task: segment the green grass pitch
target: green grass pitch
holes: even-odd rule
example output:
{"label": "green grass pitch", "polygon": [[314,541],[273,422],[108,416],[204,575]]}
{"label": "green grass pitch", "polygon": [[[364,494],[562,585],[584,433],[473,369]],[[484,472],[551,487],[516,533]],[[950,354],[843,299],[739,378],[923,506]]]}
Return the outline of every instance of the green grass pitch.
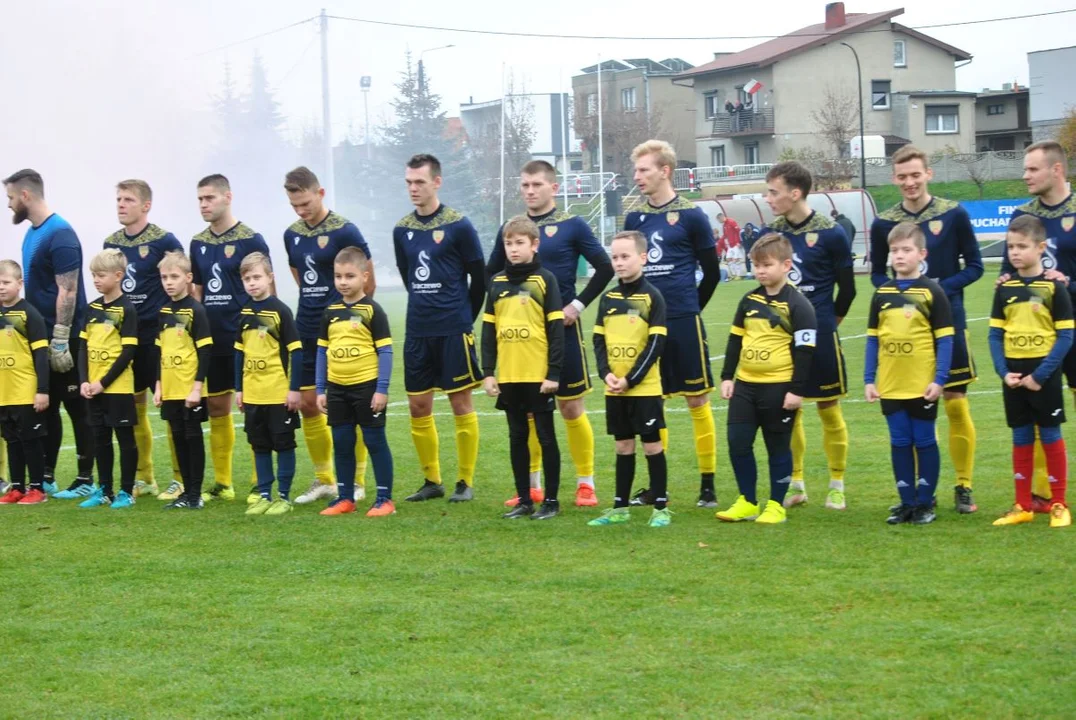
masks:
{"label": "green grass pitch", "polygon": [[[1010,441],[985,344],[992,272],[968,292],[968,315],[981,376],[970,395],[979,435],[975,487],[980,513],[961,517],[953,512],[945,414],[938,419],[943,461],[939,520],[930,527],[887,527],[883,521],[895,495],[881,410],[862,401],[862,368],[869,281],[861,276],[858,297],[842,328],[850,382],[845,412],[851,435],[846,512],[823,510],[826,476],[817,413],[807,407],[809,506],[792,511],[785,526],[724,525],[694,506],[697,478],[688,414],[681,400],[669,403],[671,528],[649,529],[640,510],[627,525],[592,529],[584,524],[610,503],[613,456],[598,392],[587,398],[596,432],[599,509],[576,509],[570,502],[573,471],[559,419],[565,473],[565,513],[548,523],[503,521],[502,501],[512,495],[505,422],[488,398],[476,395],[482,434],[475,503],[399,503],[397,516],[322,518],[308,505],[283,518],[245,517],[242,500],[198,512],[164,513],[158,500],[144,498],[131,511],[79,510],[71,500],[2,510],[0,645],[8,688],[0,694],[0,717],[708,717],[1071,717],[1076,711],[1076,659],[1072,647],[1076,530],[1048,530],[1046,518],[1016,528],[993,528],[990,521],[1011,503]],[[403,293],[382,292],[398,341],[388,429],[395,457],[397,501],[422,483],[410,439],[402,380]],[[714,358],[723,353],[733,309],[748,283],[722,284],[704,315]],[[725,448],[725,403],[715,400],[719,452],[718,493],[723,507],[736,495]],[[446,401],[435,402],[446,481],[454,479],[453,425]],[[240,430],[234,470],[243,497],[251,461]],[[166,485],[167,445],[161,438],[154,449],[159,481]],[[311,467],[300,440],[298,490],[309,484]],[[58,475],[65,484],[74,474],[74,452],[65,449]]]}

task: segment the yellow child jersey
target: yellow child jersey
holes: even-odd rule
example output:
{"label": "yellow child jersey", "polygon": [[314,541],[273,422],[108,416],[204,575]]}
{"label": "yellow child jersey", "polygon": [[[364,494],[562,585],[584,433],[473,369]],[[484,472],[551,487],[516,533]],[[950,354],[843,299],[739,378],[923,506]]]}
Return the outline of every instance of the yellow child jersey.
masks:
{"label": "yellow child jersey", "polygon": [[795,363],[794,353],[797,347],[814,348],[816,343],[817,323],[813,304],[797,289],[787,282],[776,295],[768,295],[765,288],[760,286],[746,294],[740,301],[730,329],[730,335],[741,340],[738,354],[734,352],[735,346],[726,352],[725,368],[722,373],[722,379],[735,379],[753,383],[791,383],[793,378]]}
{"label": "yellow child jersey", "polygon": [[317,347],[326,349],[327,371],[327,381],[339,385],[355,385],[379,379],[377,349],[392,345],[391,333],[387,316],[379,304],[367,296],[352,304],[341,302],[329,305],[323,314]]}
{"label": "yellow child jersey", "polygon": [[[102,296],[89,304],[85,326],[79,336],[84,342],[84,350],[86,357],[85,382],[102,382],[105,394],[134,394],[134,380],[131,362],[138,344],[138,318],[137,307],[122,293],[116,300],[107,303]],[[133,348],[123,357],[124,347]]]}
{"label": "yellow child jersey", "polygon": [[[599,303],[594,330],[594,347],[599,375],[602,381],[611,371],[617,378],[628,378],[629,389],[618,396],[661,396],[660,361],[667,333],[665,301],[660,292],[643,276],[633,282],[622,282],[602,295]],[[607,389],[605,395],[615,395]]]}
{"label": "yellow child jersey", "polygon": [[[45,323],[40,313],[23,299],[19,299],[12,307],[0,307],[0,406],[32,405],[36,393],[48,394],[49,373],[46,353],[49,342],[46,333]],[[40,367],[35,366],[35,354],[41,358]]]}
{"label": "yellow child jersey", "polygon": [[563,353],[564,336],[563,311],[558,284],[554,275],[536,262],[519,265],[510,265],[492,278],[483,318],[482,349],[482,365],[485,376],[496,376],[499,383],[540,383],[546,379],[559,382]]}
{"label": "yellow child jersey", "polygon": [[1074,329],[1072,302],[1064,285],[1040,275],[1031,278],[1015,277],[1000,285],[996,290],[990,322],[990,328],[998,328],[1004,331],[1004,357],[1014,359],[1033,359],[1047,356],[1057,338],[1057,330]]}
{"label": "yellow child jersey", "polygon": [[178,301],[169,301],[160,310],[159,332],[156,343],[160,353],[160,378],[163,400],[185,400],[192,391],[194,383],[198,380],[204,381],[207,368],[200,362],[199,351],[211,347],[213,342],[207,314],[203,306],[191,297],[187,296]]}
{"label": "yellow child jersey", "polygon": [[290,354],[302,347],[291,310],[278,298],[271,296],[261,301],[250,300],[240,311],[238,337],[234,347],[243,354],[242,379],[243,404],[268,405],[283,404],[290,388],[289,371],[298,370],[290,367]]}
{"label": "yellow child jersey", "polygon": [[879,394],[883,399],[904,400],[922,397],[926,388],[936,380],[937,364],[935,343],[937,339],[954,336],[954,330],[951,306],[945,292],[936,281],[924,275],[912,281],[890,280],[878,288],[872,299],[868,319],[867,337],[877,337],[878,349],[878,363],[875,383]]}

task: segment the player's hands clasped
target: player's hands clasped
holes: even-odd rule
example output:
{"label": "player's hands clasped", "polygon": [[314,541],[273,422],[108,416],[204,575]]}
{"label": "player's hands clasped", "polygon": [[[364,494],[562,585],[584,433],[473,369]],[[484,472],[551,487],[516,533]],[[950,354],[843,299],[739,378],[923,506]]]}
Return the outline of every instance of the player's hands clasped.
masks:
{"label": "player's hands clasped", "polygon": [[1023,376],[1019,373],[1011,372],[1007,372],[1003,378],[1004,383],[1011,388],[1015,388],[1019,387]]}
{"label": "player's hands clasped", "polygon": [[618,394],[622,393],[628,389],[628,383],[626,378],[618,378],[614,373],[610,372],[605,378],[605,382],[611,393]]}
{"label": "player's hands clasped", "polygon": [[1021,378],[1019,385],[1030,391],[1036,392],[1042,389],[1042,387],[1034,378],[1030,373]]}

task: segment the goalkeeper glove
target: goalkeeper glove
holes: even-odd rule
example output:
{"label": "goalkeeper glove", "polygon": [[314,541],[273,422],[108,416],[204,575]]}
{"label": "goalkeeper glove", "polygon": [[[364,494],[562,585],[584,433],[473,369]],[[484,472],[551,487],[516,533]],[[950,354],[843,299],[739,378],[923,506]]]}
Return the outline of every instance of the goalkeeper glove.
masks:
{"label": "goalkeeper glove", "polygon": [[64,373],[73,369],[75,364],[69,346],[70,330],[68,326],[58,324],[54,326],[52,340],[49,347],[49,363],[52,370],[59,373]]}

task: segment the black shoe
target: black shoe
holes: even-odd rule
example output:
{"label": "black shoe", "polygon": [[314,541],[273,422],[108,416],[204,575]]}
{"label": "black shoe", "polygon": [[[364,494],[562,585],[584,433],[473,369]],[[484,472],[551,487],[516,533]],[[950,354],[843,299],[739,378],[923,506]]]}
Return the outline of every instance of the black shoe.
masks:
{"label": "black shoe", "polygon": [[976,512],[978,508],[973,499],[971,488],[957,484],[954,489],[955,508],[958,513],[963,514],[968,514]]}
{"label": "black shoe", "polygon": [[931,506],[916,506],[909,521],[913,524],[920,525],[930,524],[936,520],[936,514]]}
{"label": "black shoe", "polygon": [[449,503],[455,503],[464,502],[473,500],[473,489],[461,480],[457,482],[453,495],[449,497]]}
{"label": "black shoe", "polygon": [[531,517],[532,520],[543,520],[552,518],[560,514],[560,506],[559,501],[546,499],[539,508]]}
{"label": "black shoe", "polygon": [[204,503],[201,497],[197,496],[193,500],[184,495],[171,502],[164,506],[164,509],[182,509],[199,510],[204,508]]}
{"label": "black shoe", "polygon": [[700,491],[699,497],[697,503],[697,507],[704,508],[714,508],[718,506],[718,500],[715,491],[708,488]]}
{"label": "black shoe", "polygon": [[653,498],[652,498],[648,488],[642,488],[632,496],[629,502],[629,506],[636,506],[653,505]]}
{"label": "black shoe", "polygon": [[418,502],[443,497],[445,493],[442,485],[426,480],[423,485],[419,490],[405,498],[406,501],[413,502]]}
{"label": "black shoe", "polygon": [[898,505],[891,509],[891,515],[887,518],[886,522],[891,525],[901,524],[910,522],[915,511],[915,506],[907,505]]}
{"label": "black shoe", "polygon": [[521,502],[514,508],[502,515],[503,518],[508,519],[517,519],[529,516],[533,516],[535,511],[533,504],[525,504]]}
{"label": "black shoe", "polygon": [[[891,515],[897,512],[903,506],[899,503],[893,505],[889,507],[889,511]],[[937,508],[937,499],[935,496],[932,500],[932,508]]]}

